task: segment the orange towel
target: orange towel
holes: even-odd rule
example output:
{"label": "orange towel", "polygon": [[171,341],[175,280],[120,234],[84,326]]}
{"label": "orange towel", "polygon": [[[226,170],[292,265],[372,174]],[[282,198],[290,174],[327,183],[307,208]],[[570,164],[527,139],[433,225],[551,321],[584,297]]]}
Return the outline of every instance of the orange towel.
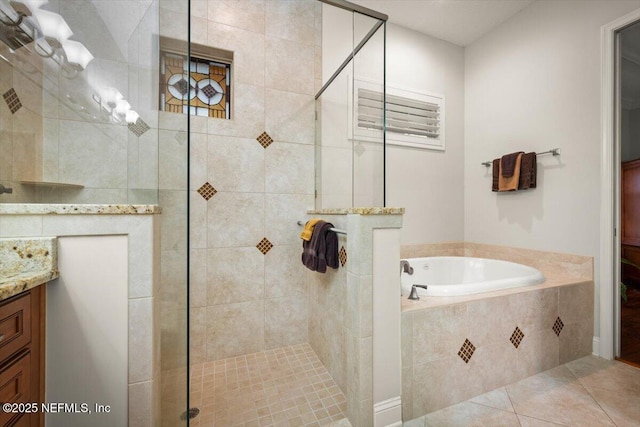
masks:
{"label": "orange towel", "polygon": [[301,234],[300,238],[306,241],[310,241],[312,236],[315,225],[322,219],[316,218],[308,221],[305,225],[304,229]]}
{"label": "orange towel", "polygon": [[[503,177],[502,173],[500,173],[499,178],[499,192],[508,191],[514,191],[518,190],[519,181],[520,177],[520,171],[521,167],[522,153],[520,153],[517,157],[515,164],[514,171],[513,175],[507,178]],[[502,163],[500,166],[502,172]]]}

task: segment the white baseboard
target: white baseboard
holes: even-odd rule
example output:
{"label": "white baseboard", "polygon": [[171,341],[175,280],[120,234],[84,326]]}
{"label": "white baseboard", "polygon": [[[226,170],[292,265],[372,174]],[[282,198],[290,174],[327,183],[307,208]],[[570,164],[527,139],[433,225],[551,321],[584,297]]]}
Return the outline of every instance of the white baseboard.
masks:
{"label": "white baseboard", "polygon": [[600,338],[595,336],[593,337],[592,348],[592,354],[596,356],[600,356]]}
{"label": "white baseboard", "polygon": [[374,404],[374,427],[402,427],[402,406],[401,397],[398,396],[393,398]]}

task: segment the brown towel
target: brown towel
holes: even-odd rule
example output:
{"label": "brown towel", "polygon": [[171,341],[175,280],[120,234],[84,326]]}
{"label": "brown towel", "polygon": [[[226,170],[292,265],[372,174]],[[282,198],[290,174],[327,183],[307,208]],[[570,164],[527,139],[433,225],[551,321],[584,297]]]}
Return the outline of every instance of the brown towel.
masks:
{"label": "brown towel", "polygon": [[303,240],[303,245],[302,262],[308,269],[322,273],[326,272],[327,266],[336,269],[338,268],[338,241],[337,234],[329,229],[333,228],[333,224],[321,220],[317,222],[314,227],[312,236],[310,241]]}
{"label": "brown towel", "polygon": [[492,169],[492,191],[494,192],[498,192],[499,190],[499,186],[500,164],[500,159],[495,159],[493,160]]}
{"label": "brown towel", "polygon": [[502,156],[500,165],[501,177],[508,178],[514,176],[515,172],[516,165],[516,161],[523,152],[519,151],[520,152],[516,152]]}
{"label": "brown towel", "polygon": [[518,189],[521,190],[532,188],[535,188],[536,182],[537,163],[536,152],[531,152],[522,155],[519,182]]}
{"label": "brown towel", "polygon": [[510,177],[504,177],[502,173],[502,160],[500,166],[501,173],[499,176],[499,191],[513,191],[518,190],[518,186],[519,182],[521,165],[522,153],[519,153],[516,159],[514,171],[513,175]]}

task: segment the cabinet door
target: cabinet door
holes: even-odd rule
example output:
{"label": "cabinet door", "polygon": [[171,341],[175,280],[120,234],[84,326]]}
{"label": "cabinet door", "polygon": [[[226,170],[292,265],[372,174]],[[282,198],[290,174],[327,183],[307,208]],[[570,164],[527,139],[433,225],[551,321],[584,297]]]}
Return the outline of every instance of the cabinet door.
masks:
{"label": "cabinet door", "polygon": [[[16,360],[6,365],[0,373],[0,402],[5,403],[27,403],[31,402],[30,380],[31,372],[31,356],[29,351]],[[12,425],[13,422],[18,419],[20,414],[0,411],[0,426]]]}
{"label": "cabinet door", "polygon": [[0,307],[0,361],[4,361],[28,344],[31,340],[31,295],[27,293],[22,296],[3,303]]}

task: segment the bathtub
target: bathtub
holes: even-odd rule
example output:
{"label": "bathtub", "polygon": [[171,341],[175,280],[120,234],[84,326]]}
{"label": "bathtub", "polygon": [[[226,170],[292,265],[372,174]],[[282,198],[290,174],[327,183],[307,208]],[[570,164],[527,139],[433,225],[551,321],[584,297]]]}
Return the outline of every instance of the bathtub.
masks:
{"label": "bathtub", "polygon": [[414,271],[412,275],[402,272],[401,277],[402,294],[404,298],[408,297],[413,284],[427,285],[428,289],[417,288],[419,296],[454,296],[474,294],[543,283],[545,279],[540,271],[528,266],[511,262],[498,260],[467,257],[428,257],[424,258],[412,258],[407,260]]}

